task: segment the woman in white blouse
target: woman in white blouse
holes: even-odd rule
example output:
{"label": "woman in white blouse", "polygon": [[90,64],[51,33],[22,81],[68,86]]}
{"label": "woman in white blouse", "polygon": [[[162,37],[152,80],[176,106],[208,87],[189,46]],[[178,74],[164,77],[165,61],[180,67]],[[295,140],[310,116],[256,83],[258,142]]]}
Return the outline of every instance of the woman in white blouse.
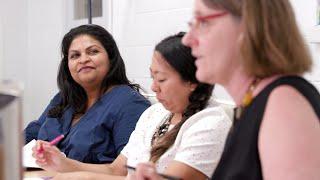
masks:
{"label": "woman in white blouse", "polygon": [[191,54],[191,49],[181,44],[181,39],[185,33],[180,33],[162,40],[155,48],[150,69],[151,76],[153,80],[152,89],[156,94],[159,103],[152,106],[145,111],[140,118],[133,133],[131,135],[128,143],[113,163],[101,165],[88,164],[69,159],[63,156],[57,148],[53,146],[47,145],[43,147],[45,153],[37,154],[37,147],[34,148],[34,156],[37,160],[38,165],[47,170],[60,172],[53,179],[97,179],[101,178],[118,179],[124,179],[129,172],[125,165],[136,166],[138,163],[150,161],[156,165],[158,172],[163,173],[184,179],[206,179],[211,176],[220,158],[224,144],[231,122],[222,108],[218,106],[209,106],[208,102],[211,96],[213,86],[207,84],[199,83],[195,77],[196,68],[194,64],[195,59]]}

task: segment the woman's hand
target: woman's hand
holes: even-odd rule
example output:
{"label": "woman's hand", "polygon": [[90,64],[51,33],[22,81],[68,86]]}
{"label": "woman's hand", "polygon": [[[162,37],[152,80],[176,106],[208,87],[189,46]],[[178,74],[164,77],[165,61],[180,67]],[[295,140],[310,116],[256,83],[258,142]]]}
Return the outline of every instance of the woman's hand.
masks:
{"label": "woman's hand", "polygon": [[134,173],[129,173],[129,174],[126,179],[129,180],[158,180],[163,179],[157,174],[156,169],[153,163],[149,162],[147,163],[142,163],[138,164]]}
{"label": "woman's hand", "polygon": [[38,140],[36,144],[37,145],[32,148],[32,156],[36,159],[36,163],[42,168],[48,171],[60,172],[64,172],[67,171],[69,163],[68,162],[68,158],[66,158],[64,154],[56,147],[49,144],[49,142]]}

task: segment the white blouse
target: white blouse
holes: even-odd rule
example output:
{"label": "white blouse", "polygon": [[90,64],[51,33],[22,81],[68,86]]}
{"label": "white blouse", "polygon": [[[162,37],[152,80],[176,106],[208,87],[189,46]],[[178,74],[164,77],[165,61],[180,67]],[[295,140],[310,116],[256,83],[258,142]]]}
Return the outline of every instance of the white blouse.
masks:
{"label": "white blouse", "polygon": [[[156,164],[157,171],[163,173],[171,162],[174,160],[185,164],[203,173],[208,177],[211,176],[219,161],[222,153],[227,134],[231,126],[231,121],[221,107],[217,106],[208,107],[190,117],[182,126],[173,145],[169,148],[167,152],[162,155]],[[151,139],[157,128],[162,124],[166,117],[170,112],[165,109],[162,104],[158,103],[148,108],[141,116],[134,130],[131,135],[128,143],[124,148],[121,153],[123,155],[127,158],[127,164],[131,166],[135,166],[139,163],[149,161],[151,146]]]}

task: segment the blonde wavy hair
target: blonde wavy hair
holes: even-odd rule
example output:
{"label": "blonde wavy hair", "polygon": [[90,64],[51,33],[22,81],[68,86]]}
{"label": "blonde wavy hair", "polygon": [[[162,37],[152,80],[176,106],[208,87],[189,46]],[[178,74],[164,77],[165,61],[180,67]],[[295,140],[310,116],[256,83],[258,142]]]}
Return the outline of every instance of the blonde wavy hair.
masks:
{"label": "blonde wavy hair", "polygon": [[204,3],[210,8],[222,9],[228,11],[234,18],[239,19],[244,26],[243,38],[241,43],[241,49],[242,61],[246,72],[250,75],[261,78],[267,77],[278,74],[295,74],[300,75],[310,70],[312,65],[311,55],[297,25],[292,7],[289,0],[203,0]]}

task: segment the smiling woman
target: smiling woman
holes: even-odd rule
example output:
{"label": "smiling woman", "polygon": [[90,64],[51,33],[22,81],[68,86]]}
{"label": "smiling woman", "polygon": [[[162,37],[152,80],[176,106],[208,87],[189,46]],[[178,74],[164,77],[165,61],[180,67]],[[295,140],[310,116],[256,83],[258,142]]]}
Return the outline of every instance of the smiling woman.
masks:
{"label": "smiling woman", "polygon": [[98,41],[91,37],[87,35],[81,35],[73,40],[70,46],[68,58],[69,59],[68,64],[69,69],[72,77],[75,81],[83,87],[90,88],[91,86],[94,88],[99,87],[103,79],[109,70],[109,58],[107,53],[102,44]]}
{"label": "smiling woman", "polygon": [[115,159],[127,142],[132,131],[133,131],[137,121],[142,113],[150,104],[139,92],[139,85],[130,83],[126,76],[124,63],[117,46],[112,36],[102,27],[95,25],[83,25],[70,30],[64,37],[62,43],[62,57],[57,78],[60,91],[52,100],[39,119],[30,123],[25,130],[26,142],[36,139],[43,141],[38,141],[37,149],[46,144],[57,136],[61,134],[66,136],[57,146],[60,150],[66,154],[69,158],[84,162],[93,163],[110,163]]}

